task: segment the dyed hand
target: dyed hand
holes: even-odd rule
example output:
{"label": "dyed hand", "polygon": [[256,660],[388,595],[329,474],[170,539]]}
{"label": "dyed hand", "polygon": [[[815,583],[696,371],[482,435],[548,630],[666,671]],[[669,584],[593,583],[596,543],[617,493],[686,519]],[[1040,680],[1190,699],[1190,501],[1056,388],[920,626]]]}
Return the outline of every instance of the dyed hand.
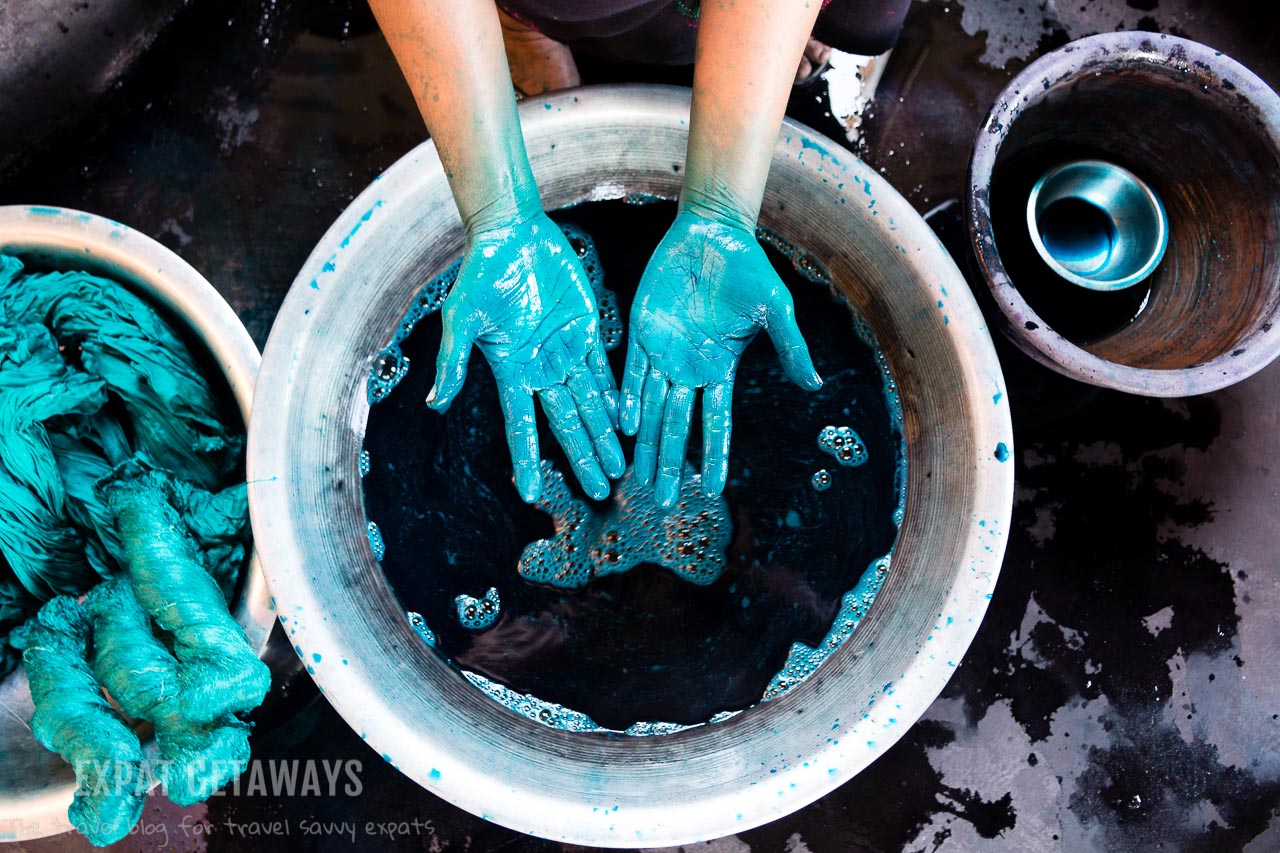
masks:
{"label": "dyed hand", "polygon": [[586,493],[598,500],[609,494],[608,478],[620,477],[626,465],[615,431],[617,419],[617,390],[599,337],[597,304],[577,256],[557,226],[540,211],[516,222],[472,233],[455,284],[442,307],[443,333],[435,383],[426,401],[431,408],[444,412],[462,387],[472,344],[477,345],[491,366],[498,386],[514,468],[516,488],[524,501],[533,502],[541,495],[542,481],[533,398],[536,393],[552,428]]}
{"label": "dyed hand", "polygon": [[822,385],[797,325],[792,298],[753,234],[740,225],[712,220],[690,211],[680,212],[646,267],[631,311],[629,346],[622,389],[620,424],[625,434],[638,436],[633,459],[637,475],[643,486],[656,480],[655,499],[659,506],[670,507],[678,497],[696,389],[704,387],[702,487],[709,496],[719,495],[727,481],[733,381],[742,352],[761,328],[769,332],[787,377],[801,387],[813,391]]}

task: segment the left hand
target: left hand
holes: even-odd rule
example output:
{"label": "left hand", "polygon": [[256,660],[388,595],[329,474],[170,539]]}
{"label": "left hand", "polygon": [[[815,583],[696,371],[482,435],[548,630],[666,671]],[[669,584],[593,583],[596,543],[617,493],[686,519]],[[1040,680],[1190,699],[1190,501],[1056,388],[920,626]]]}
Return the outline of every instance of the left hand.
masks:
{"label": "left hand", "polygon": [[696,389],[704,387],[702,487],[709,496],[719,495],[727,481],[733,381],[741,354],[760,329],[766,330],[773,342],[787,377],[804,389],[815,390],[822,385],[795,319],[793,299],[752,232],[740,224],[712,219],[687,210],[680,212],[646,267],[632,307],[629,342],[620,403],[620,427],[625,434],[638,435],[634,457],[637,476],[644,486],[656,481],[655,500],[660,507],[674,506],[679,492]]}

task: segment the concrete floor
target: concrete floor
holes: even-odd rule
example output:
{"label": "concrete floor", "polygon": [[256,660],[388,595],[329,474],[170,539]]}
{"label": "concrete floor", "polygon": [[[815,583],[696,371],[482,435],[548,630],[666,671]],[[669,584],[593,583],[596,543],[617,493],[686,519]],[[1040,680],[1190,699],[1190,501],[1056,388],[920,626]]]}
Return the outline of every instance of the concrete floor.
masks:
{"label": "concrete floor", "polygon": [[[1280,444],[1280,364],[1222,394],[1158,402],[1049,382],[1023,356],[1002,350],[1015,409],[1018,487],[1008,554],[992,606],[974,645],[927,716],[867,771],[829,796],[783,821],[730,838],[685,848],[709,853],[892,850],[1280,849],[1280,680],[1270,668],[1280,642],[1280,569],[1276,555]],[[224,293],[261,346],[292,278],[328,224],[369,181],[425,135],[406,88],[363,3],[297,4],[235,0],[221,4],[194,2],[103,100],[36,154],[22,157],[0,177],[0,203],[64,204],[119,219],[176,249]],[[1053,0],[934,0],[914,6],[869,116],[862,154],[923,212],[960,195],[971,137],[999,89],[1029,58],[1088,32],[1118,28],[1160,29],[1209,42],[1280,86],[1278,36],[1250,18],[1250,4],[1157,0],[1087,3],[1064,13]],[[188,810],[152,799],[137,833],[117,849],[244,849],[268,843],[323,849],[350,847],[339,835],[302,838],[306,820],[356,820],[364,849],[548,851],[566,849],[480,821],[425,792],[371,753],[301,675],[287,676],[260,716],[254,754],[263,759],[361,760],[362,795],[338,798],[225,795]],[[840,139],[821,92],[797,92],[790,113]],[[686,73],[632,70],[589,61],[583,69],[588,82],[636,79],[682,81]],[[366,833],[366,822],[413,821],[398,838]],[[88,848],[78,836],[25,845],[34,851]]]}

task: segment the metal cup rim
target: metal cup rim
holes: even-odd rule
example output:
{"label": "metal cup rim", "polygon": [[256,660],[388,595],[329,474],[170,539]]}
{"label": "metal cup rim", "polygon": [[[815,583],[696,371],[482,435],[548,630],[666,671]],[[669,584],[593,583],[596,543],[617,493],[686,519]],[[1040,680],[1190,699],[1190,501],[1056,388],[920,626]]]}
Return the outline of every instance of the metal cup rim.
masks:
{"label": "metal cup rim", "polygon": [[[1161,262],[1168,247],[1169,231],[1167,214],[1161,200],[1148,183],[1130,170],[1113,162],[1092,158],[1064,162],[1046,171],[1036,182],[1029,193],[1026,210],[1028,230],[1037,253],[1055,274],[1077,286],[1100,292],[1113,292],[1133,287],[1151,275]],[[1036,209],[1040,195],[1045,185],[1064,172],[1083,167],[1100,167],[1119,175],[1141,191],[1141,196],[1150,204],[1150,212],[1157,224],[1158,237],[1145,262],[1131,274],[1111,279],[1102,279],[1080,275],[1064,266],[1045,245],[1040,231]]]}

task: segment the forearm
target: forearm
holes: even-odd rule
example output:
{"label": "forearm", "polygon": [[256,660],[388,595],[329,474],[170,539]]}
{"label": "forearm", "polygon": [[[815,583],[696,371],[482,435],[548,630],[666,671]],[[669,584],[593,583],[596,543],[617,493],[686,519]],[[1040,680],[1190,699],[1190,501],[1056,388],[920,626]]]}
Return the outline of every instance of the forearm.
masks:
{"label": "forearm", "polygon": [[819,0],[702,0],[696,54],[691,124],[681,209],[754,230],[775,144],[797,66],[821,5]]}
{"label": "forearm", "polygon": [[540,210],[540,201],[524,147],[497,12],[493,0],[370,0],[370,5],[404,75],[440,155],[459,211],[470,234]]}

